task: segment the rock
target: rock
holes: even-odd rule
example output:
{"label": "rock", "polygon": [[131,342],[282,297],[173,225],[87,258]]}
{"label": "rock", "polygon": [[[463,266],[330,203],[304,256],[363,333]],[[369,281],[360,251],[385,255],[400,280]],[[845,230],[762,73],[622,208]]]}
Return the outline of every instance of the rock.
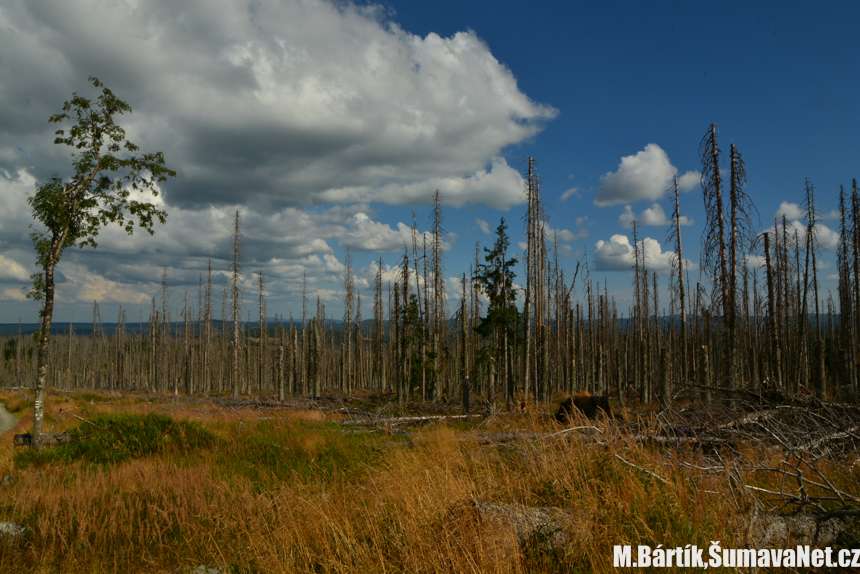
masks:
{"label": "rock", "polygon": [[17,481],[14,477],[10,476],[6,475],[8,476],[3,476],[0,480],[0,486],[8,486],[13,484]]}
{"label": "rock", "polygon": [[751,548],[784,548],[797,545],[809,545],[823,548],[829,545],[849,527],[842,520],[835,518],[819,523],[813,515],[805,513],[801,513],[793,515],[781,515],[769,513],[763,513],[754,517],[749,530],[749,544]]}
{"label": "rock", "polygon": [[0,539],[6,542],[10,547],[15,548],[17,547],[27,530],[26,526],[17,524],[17,523],[9,521],[0,522]]}
{"label": "rock", "polygon": [[570,538],[569,532],[573,516],[570,510],[551,507],[531,507],[519,504],[491,503],[473,499],[467,499],[454,504],[449,508],[446,521],[447,527],[464,547],[485,555],[496,563],[518,559],[529,545],[537,544],[553,551],[563,552]]}

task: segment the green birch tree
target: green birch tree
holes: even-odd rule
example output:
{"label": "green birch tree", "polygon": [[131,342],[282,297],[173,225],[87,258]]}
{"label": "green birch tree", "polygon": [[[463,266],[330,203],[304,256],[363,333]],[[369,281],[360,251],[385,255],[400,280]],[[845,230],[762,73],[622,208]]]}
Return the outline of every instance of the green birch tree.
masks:
{"label": "green birch tree", "polygon": [[114,122],[114,116],[132,112],[131,107],[117,97],[96,78],[89,77],[93,87],[103,90],[95,102],[74,93],[72,99],[65,102],[60,113],[49,117],[52,123],[74,122],[71,128],[56,130],[54,144],[71,146],[73,175],[67,181],[56,174],[43,184],[28,198],[33,217],[43,226],[34,229],[30,236],[35,248],[40,272],[32,275],[33,287],[26,296],[42,302],[40,331],[38,337],[37,369],[33,439],[34,448],[40,448],[44,421],[44,405],[47,377],[47,358],[55,294],[55,270],[65,249],[73,245],[97,247],[96,239],[101,228],[115,223],[131,235],[136,225],[152,234],[155,221],[164,222],[167,214],[150,203],[131,198],[132,192],[158,194],[158,184],[177,174],[166,167],[162,152],[143,154],[136,145],[126,139],[124,129]]}

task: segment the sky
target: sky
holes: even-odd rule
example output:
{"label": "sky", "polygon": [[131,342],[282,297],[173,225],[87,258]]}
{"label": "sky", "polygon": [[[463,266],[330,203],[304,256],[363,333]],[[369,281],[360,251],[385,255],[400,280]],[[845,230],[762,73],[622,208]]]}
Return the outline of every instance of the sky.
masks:
{"label": "sky", "polygon": [[668,219],[673,211],[669,189],[676,174],[681,188],[682,242],[695,281],[705,224],[699,143],[713,122],[725,156],[733,142],[746,161],[747,193],[759,211],[755,229],[762,232],[783,214],[803,232],[803,199],[807,177],[816,190],[822,297],[836,296],[835,261],[839,224],[835,216],[840,185],[848,189],[860,173],[860,4],[856,0],[704,3],[688,2],[456,2],[280,0],[98,1],[0,0],[0,322],[37,322],[40,305],[22,296],[35,267],[28,194],[53,175],[72,175],[70,149],[52,143],[57,125],[47,122],[75,92],[93,100],[99,95],[86,78],[96,76],[134,111],[115,119],[143,152],[161,151],[178,176],[160,185],[158,198],[145,197],[169,214],[152,236],[105,227],[96,250],[68,248],[60,261],[54,321],[87,321],[97,300],[104,322],[114,322],[121,306],[129,321],[146,320],[154,297],[160,307],[163,269],[168,268],[169,304],[178,318],[186,293],[194,306],[211,257],[216,315],[228,275],[233,217],[240,212],[244,237],[243,282],[247,310],[254,316],[259,271],[266,282],[267,315],[300,316],[303,281],[312,308],[319,296],[331,318],[342,316],[344,262],[349,248],[364,319],[372,316],[372,285],[381,258],[386,283],[412,240],[412,226],[429,235],[432,201],[437,188],[442,198],[447,296],[452,310],[458,303],[461,277],[475,260],[476,245],[490,246],[501,217],[507,220],[512,255],[522,258],[525,157],[534,157],[565,277],[587,260],[592,279],[606,285],[625,316],[631,300],[632,220],[637,222],[647,261],[665,291],[669,272]]}

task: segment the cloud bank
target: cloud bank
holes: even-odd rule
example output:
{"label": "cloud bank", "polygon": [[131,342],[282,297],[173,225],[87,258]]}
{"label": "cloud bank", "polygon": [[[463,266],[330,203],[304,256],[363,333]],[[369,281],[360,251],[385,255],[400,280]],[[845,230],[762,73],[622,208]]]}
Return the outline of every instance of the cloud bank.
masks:
{"label": "cloud bank", "polygon": [[[433,33],[421,37],[401,28],[382,5],[320,0],[190,0],[182,3],[154,0],[106,3],[99,0],[59,3],[36,0],[9,0],[0,9],[0,77],[16,79],[0,86],[0,301],[20,301],[20,289],[34,270],[26,193],[55,173],[67,178],[71,173],[68,151],[52,144],[57,125],[47,122],[75,92],[92,99],[99,95],[85,79],[95,75],[135,111],[116,120],[144,152],[159,150],[179,176],[164,184],[157,202],[170,216],[153,237],[107,228],[101,233],[98,250],[66,250],[61,266],[68,274],[58,301],[89,301],[96,297],[131,305],[150,300],[166,263],[172,288],[194,291],[212,257],[216,284],[223,280],[223,264],[229,257],[231,221],[236,210],[242,214],[247,276],[263,270],[272,298],[296,296],[306,275],[309,295],[330,300],[342,284],[336,254],[348,245],[357,268],[366,268],[380,254],[399,252],[412,241],[411,222],[378,221],[380,207],[431,203],[435,189],[441,190],[444,209],[483,205],[503,210],[524,202],[522,176],[503,159],[503,149],[534,137],[559,112],[550,106],[535,102],[521,91],[513,74],[472,30],[445,38]],[[457,234],[451,232],[443,248],[449,249]]]}
{"label": "cloud bank", "polygon": [[177,3],[154,0],[108,4],[95,0],[61,4],[22,0],[6,3],[0,15],[0,75],[17,80],[0,91],[3,137],[0,166],[26,163],[40,180],[53,169],[52,130],[46,120],[74,90],[91,97],[84,80],[93,74],[134,107],[134,114],[124,119],[131,141],[161,150],[181,176],[164,187],[169,204],[187,207],[241,203],[276,207],[375,201],[394,204],[427,203],[438,186],[453,206],[482,202],[503,209],[521,201],[520,175],[498,156],[501,149],[534,136],[558,111],[534,102],[519,90],[515,77],[471,30],[448,37],[412,35],[388,20],[381,6],[311,0],[241,2],[214,0]]}

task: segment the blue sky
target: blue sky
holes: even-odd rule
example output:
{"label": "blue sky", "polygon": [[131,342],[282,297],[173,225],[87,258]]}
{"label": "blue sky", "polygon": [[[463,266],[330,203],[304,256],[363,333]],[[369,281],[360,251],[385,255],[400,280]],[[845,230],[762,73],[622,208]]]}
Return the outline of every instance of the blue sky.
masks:
{"label": "blue sky", "polygon": [[[269,315],[299,313],[302,276],[338,318],[343,255],[349,245],[360,286],[368,285],[380,256],[386,271],[399,260],[414,208],[419,229],[427,232],[432,191],[441,189],[448,232],[446,262],[451,297],[474,256],[475,242],[488,245],[501,216],[507,218],[515,252],[522,227],[521,159],[535,157],[568,276],[587,253],[594,280],[606,281],[625,315],[630,295],[630,219],[639,220],[652,265],[666,284],[666,226],[660,215],[672,213],[669,197],[662,194],[675,172],[686,185],[681,212],[693,222],[682,229],[686,258],[697,264],[704,219],[702,194],[694,173],[701,169],[697,145],[712,122],[718,125],[720,146],[726,155],[732,142],[745,157],[749,194],[761,215],[762,231],[778,212],[799,219],[806,177],[816,186],[818,211],[826,215],[836,208],[838,189],[860,175],[860,31],[858,2],[728,2],[715,6],[684,2],[523,3],[519,2],[386,2],[371,4],[277,1],[175,3],[143,0],[135,7],[10,0],[0,10],[0,100],[5,111],[0,124],[0,322],[35,321],[39,307],[19,295],[34,267],[25,194],[55,171],[68,176],[69,154],[51,143],[53,127],[46,121],[74,91],[95,97],[85,78],[95,75],[135,109],[124,121],[131,139],[145,150],[161,150],[180,176],[164,186],[159,202],[168,212],[168,223],[151,236],[105,231],[99,250],[68,251],[62,262],[56,320],[88,320],[94,298],[110,321],[121,304],[135,320],[160,293],[161,268],[167,264],[174,309],[188,291],[194,301],[200,276],[212,256],[216,291],[223,287],[229,249],[230,215],[238,209],[245,220],[247,286],[255,282],[250,273],[262,270],[268,281]],[[834,292],[836,220],[824,218],[818,239],[828,248],[821,260],[821,286]],[[363,316],[371,317],[369,289],[363,290]]]}

